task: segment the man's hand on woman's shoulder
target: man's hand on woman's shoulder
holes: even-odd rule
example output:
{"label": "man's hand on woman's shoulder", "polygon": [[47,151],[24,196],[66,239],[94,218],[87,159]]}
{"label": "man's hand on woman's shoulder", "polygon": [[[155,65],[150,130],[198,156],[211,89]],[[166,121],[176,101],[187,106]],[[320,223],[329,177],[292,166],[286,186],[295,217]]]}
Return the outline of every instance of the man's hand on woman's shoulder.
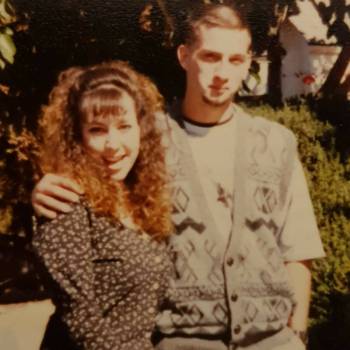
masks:
{"label": "man's hand on woman's shoulder", "polygon": [[36,215],[45,217],[51,219],[55,218],[57,214],[63,212],[63,213],[70,212],[72,209],[69,203],[74,203],[79,202],[79,195],[83,194],[82,190],[76,182],[70,179],[60,175],[50,174],[46,174],[36,185],[32,193],[31,202]]}

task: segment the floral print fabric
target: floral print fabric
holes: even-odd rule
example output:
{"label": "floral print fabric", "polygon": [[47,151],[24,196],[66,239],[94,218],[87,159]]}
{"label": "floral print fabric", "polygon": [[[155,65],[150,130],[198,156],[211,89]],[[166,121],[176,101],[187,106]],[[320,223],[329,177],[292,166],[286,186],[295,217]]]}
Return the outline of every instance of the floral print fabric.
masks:
{"label": "floral print fabric", "polygon": [[58,215],[56,219],[39,225],[34,236],[33,245],[52,277],[60,288],[58,307],[61,311],[63,320],[67,325],[76,343],[85,349],[120,350],[153,349],[150,339],[158,309],[166,289],[171,270],[171,266],[163,245],[151,239],[148,235],[139,233],[105,217],[98,217],[86,206],[78,204],[71,213]]}

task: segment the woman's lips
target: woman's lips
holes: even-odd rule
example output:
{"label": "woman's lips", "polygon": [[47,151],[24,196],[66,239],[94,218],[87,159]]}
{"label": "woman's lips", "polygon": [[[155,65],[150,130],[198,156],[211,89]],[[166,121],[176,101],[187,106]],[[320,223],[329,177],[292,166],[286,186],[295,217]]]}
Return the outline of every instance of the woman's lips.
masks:
{"label": "woman's lips", "polygon": [[119,170],[119,163],[124,160],[127,156],[126,154],[123,155],[116,158],[110,159],[104,159],[105,162],[108,168],[108,169],[113,170]]}

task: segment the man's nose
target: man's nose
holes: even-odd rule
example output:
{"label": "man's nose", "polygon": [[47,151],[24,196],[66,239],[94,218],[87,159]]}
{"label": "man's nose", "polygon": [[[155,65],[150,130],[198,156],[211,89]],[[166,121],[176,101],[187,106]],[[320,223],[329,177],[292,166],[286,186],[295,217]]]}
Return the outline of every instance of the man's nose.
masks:
{"label": "man's nose", "polygon": [[216,74],[215,73],[213,80],[214,85],[223,85],[228,82],[228,77],[222,76],[224,75]]}
{"label": "man's nose", "polygon": [[214,78],[214,83],[221,84],[222,84],[226,83],[229,79],[230,73],[231,75],[229,64],[223,61],[219,63],[218,64],[215,71]]}

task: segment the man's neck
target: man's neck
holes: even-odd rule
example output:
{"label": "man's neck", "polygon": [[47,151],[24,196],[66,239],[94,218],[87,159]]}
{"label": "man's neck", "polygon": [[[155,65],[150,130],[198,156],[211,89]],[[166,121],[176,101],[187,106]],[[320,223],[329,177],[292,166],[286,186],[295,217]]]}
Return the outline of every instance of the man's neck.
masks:
{"label": "man's neck", "polygon": [[186,118],[197,123],[204,124],[215,124],[223,120],[221,120],[223,116],[229,107],[231,103],[229,102],[219,106],[214,106],[207,103],[201,100],[199,101],[194,101],[185,95],[182,105],[182,112]]}

